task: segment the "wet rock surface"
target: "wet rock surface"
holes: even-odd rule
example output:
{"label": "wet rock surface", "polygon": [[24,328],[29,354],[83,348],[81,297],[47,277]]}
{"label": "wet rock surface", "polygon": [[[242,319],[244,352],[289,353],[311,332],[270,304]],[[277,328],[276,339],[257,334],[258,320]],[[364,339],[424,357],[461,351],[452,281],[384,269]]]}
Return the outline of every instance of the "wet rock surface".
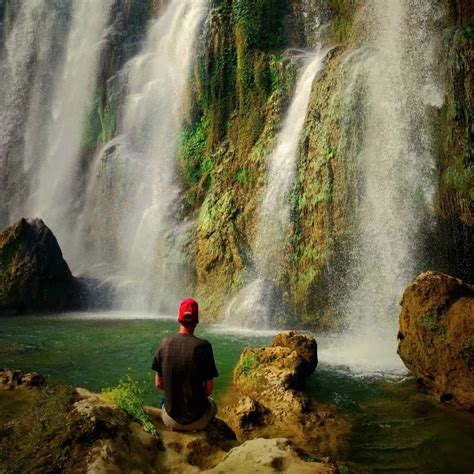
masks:
{"label": "wet rock surface", "polygon": [[22,219],[4,231],[0,235],[0,312],[20,312],[31,311],[60,310],[66,308],[70,303],[75,291],[76,283],[66,262],[56,239],[50,229],[39,219]]}
{"label": "wet rock surface", "polygon": [[298,474],[302,473],[334,473],[338,472],[335,466],[330,463],[320,462],[306,462],[301,459],[297,449],[292,442],[284,438],[267,439],[261,438],[245,441],[241,446],[232,449],[223,461],[213,469],[205,472],[214,473],[242,473],[257,474],[262,473],[281,472]]}
{"label": "wet rock surface", "polygon": [[304,380],[315,370],[317,363],[317,344],[313,337],[294,331],[284,331],[275,337],[270,347],[252,349],[248,348],[244,350],[234,371],[233,386],[239,396],[238,400],[223,410],[223,418],[236,432],[239,440],[253,439],[260,436],[269,438],[281,436],[290,439],[300,448],[315,456],[335,454],[340,443],[340,435],[348,432],[348,424],[343,418],[335,416],[335,409],[331,406],[320,404],[299,390],[304,384]]}
{"label": "wet rock surface", "polygon": [[460,280],[438,272],[424,272],[404,291],[400,321],[398,353],[408,369],[441,401],[452,401],[468,410],[474,410],[474,286],[466,284]]}
{"label": "wet rock surface", "polygon": [[45,387],[46,382],[45,378],[41,375],[35,372],[31,373],[24,373],[20,371],[14,371],[0,370],[0,388],[4,390],[13,390],[21,386],[26,387]]}

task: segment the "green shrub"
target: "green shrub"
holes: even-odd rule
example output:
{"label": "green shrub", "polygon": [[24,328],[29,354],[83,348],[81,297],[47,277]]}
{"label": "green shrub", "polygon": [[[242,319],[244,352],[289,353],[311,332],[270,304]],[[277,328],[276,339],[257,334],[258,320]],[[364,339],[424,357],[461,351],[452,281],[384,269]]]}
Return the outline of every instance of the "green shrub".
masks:
{"label": "green shrub", "polygon": [[116,388],[105,389],[101,394],[103,399],[108,402],[116,405],[126,412],[135,420],[139,422],[143,426],[144,430],[151,434],[156,436],[157,432],[148,415],[144,410],[144,398],[147,382],[143,381],[141,382],[135,379],[130,369],[126,377],[120,380]]}
{"label": "green shrub", "polygon": [[251,373],[257,368],[259,364],[257,359],[254,353],[251,352],[244,356],[244,357],[240,363],[239,366],[239,370],[242,375],[246,376],[250,376]]}

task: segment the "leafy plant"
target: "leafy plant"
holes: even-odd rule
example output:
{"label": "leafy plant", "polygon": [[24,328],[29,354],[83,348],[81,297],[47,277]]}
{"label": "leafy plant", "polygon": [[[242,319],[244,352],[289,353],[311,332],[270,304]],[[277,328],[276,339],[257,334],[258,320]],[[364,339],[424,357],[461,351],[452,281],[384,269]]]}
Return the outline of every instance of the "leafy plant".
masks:
{"label": "leafy plant", "polygon": [[239,371],[245,376],[249,376],[253,370],[254,371],[257,368],[259,364],[257,359],[255,355],[251,352],[246,355],[245,355],[240,364]]}
{"label": "leafy plant", "polygon": [[106,389],[101,394],[103,399],[108,402],[116,405],[129,414],[132,418],[140,423],[145,431],[153,435],[157,436],[157,432],[147,413],[144,410],[144,397],[147,381],[139,381],[135,379],[133,372],[129,369],[127,376],[119,381],[117,387]]}

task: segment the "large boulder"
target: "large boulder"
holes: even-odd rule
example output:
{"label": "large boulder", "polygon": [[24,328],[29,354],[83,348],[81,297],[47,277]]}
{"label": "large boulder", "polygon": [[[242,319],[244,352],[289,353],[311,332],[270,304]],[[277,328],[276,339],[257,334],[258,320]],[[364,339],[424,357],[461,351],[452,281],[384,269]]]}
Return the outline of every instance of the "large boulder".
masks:
{"label": "large boulder", "polygon": [[407,287],[403,295],[400,322],[398,353],[406,366],[436,397],[443,401],[453,401],[470,410],[474,410],[474,286],[466,284],[460,280],[438,272],[428,272],[420,274],[411,285]]}
{"label": "large boulder", "polygon": [[73,297],[75,288],[75,281],[67,264],[62,255],[61,250],[55,237],[41,219],[22,219],[4,231],[0,235],[0,312],[14,312],[56,310],[66,308]]}
{"label": "large boulder", "polygon": [[336,418],[332,407],[319,403],[300,391],[306,378],[313,373],[317,364],[317,344],[313,337],[294,331],[284,331],[275,337],[270,347],[248,348],[244,350],[234,371],[232,396],[239,398],[225,408],[222,415],[236,433],[240,441],[259,437],[270,438],[282,436],[291,440],[300,448],[313,455],[333,455],[338,452],[341,440],[348,430],[348,424],[342,417]]}
{"label": "large boulder", "polygon": [[234,384],[239,388],[252,395],[273,400],[278,400],[282,398],[288,398],[288,394],[293,393],[289,390],[303,387],[306,378],[313,373],[317,365],[317,344],[314,338],[295,331],[284,331],[276,336],[271,343],[271,347],[253,348],[248,348],[244,350],[234,371]]}
{"label": "large boulder", "polygon": [[310,462],[303,460],[301,455],[290,440],[283,438],[266,439],[262,438],[256,439],[244,442],[242,445],[232,449],[221,463],[211,470],[205,472],[216,474],[238,473],[243,474],[262,474],[280,472],[298,474],[313,473],[329,474],[338,472],[337,467],[329,462]]}
{"label": "large boulder", "polygon": [[56,238],[52,232],[41,219],[27,219],[23,218],[0,234],[0,314],[14,314],[28,312],[58,311],[65,310],[103,307],[110,307],[115,295],[115,289],[112,285],[94,277],[74,277],[63,257],[61,249]]}

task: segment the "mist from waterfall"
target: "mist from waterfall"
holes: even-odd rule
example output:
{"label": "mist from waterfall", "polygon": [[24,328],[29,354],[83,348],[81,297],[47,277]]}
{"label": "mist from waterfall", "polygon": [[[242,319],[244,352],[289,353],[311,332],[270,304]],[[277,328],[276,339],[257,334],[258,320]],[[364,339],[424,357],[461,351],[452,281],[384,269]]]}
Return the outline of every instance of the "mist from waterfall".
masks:
{"label": "mist from waterfall", "polygon": [[[1,144],[3,188],[8,209],[4,218],[9,224],[22,216],[41,216],[52,229],[62,244],[66,257],[72,256],[71,245],[75,230],[74,224],[81,194],[82,174],[80,155],[85,118],[95,86],[100,49],[107,27],[112,0],[75,0],[61,4],[44,0],[32,0],[27,2],[21,2],[13,16],[13,23],[9,29],[5,47],[5,55],[2,59],[2,100],[5,105],[0,119],[3,129]],[[16,185],[12,194],[6,173],[21,180],[22,186]]]}
{"label": "mist from waterfall", "polygon": [[[57,71],[61,64],[64,53],[64,43],[68,33],[70,9],[67,3],[62,10],[56,5],[44,0],[31,0],[12,7],[12,10],[4,20],[2,27],[5,40],[0,49],[0,120],[0,223],[2,227],[10,224],[25,214],[27,197],[29,192],[29,176],[35,173],[39,165],[38,161],[47,147],[48,118],[54,92],[54,83]],[[18,187],[11,177],[16,176],[17,181],[23,184]]]}
{"label": "mist from waterfall", "polygon": [[318,73],[323,69],[327,49],[318,49],[306,58],[281,130],[276,138],[276,147],[269,157],[267,180],[264,196],[259,213],[254,254],[254,258],[256,278],[238,292],[231,302],[227,311],[227,318],[234,323],[238,320],[241,325],[262,328],[271,327],[276,312],[285,308],[275,308],[275,302],[282,300],[275,285],[285,262],[284,248],[290,225],[290,195],[294,184],[298,154],[299,142],[307,114],[313,82]]}
{"label": "mist from waterfall", "polygon": [[[180,267],[184,259],[180,252],[180,239],[186,232],[186,226],[179,227],[174,214],[180,191],[176,183],[176,161],[183,115],[183,105],[200,29],[209,7],[209,0],[172,0],[151,25],[141,52],[127,63],[122,73],[127,93],[119,135],[106,145],[97,158],[87,191],[85,210],[80,220],[82,228],[80,240],[92,240],[99,260],[109,259],[120,274],[120,280],[125,288],[120,302],[127,307],[160,309],[162,299],[172,306],[180,290]],[[134,289],[127,290],[128,284]]]}
{"label": "mist from waterfall", "polygon": [[399,304],[404,289],[419,272],[426,269],[423,265],[423,232],[432,224],[433,200],[436,187],[436,171],[434,125],[433,117],[444,101],[442,79],[438,74],[439,29],[435,25],[440,19],[440,5],[427,0],[407,0],[394,2],[390,0],[376,0],[369,3],[370,24],[369,55],[362,58],[366,86],[365,93],[365,119],[362,149],[357,159],[360,182],[356,220],[354,250],[349,261],[349,272],[353,280],[341,309],[347,322],[346,334],[331,354],[332,360],[347,360],[356,368],[374,370],[385,368],[396,370],[403,369],[396,352]]}

